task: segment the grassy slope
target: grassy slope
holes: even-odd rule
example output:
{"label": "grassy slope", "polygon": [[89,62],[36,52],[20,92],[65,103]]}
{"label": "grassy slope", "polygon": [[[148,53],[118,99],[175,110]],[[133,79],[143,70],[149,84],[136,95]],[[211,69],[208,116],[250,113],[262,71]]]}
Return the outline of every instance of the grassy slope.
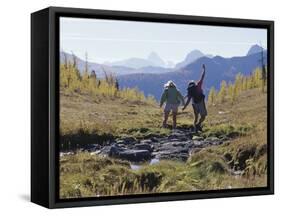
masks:
{"label": "grassy slope", "polygon": [[81,135],[88,138],[84,143],[94,143],[95,141],[100,142],[99,137],[106,139],[112,136],[133,136],[138,138],[142,138],[154,134],[165,134],[169,133],[169,130],[160,128],[162,121],[162,114],[156,102],[150,101],[133,101],[110,97],[95,97],[95,98],[88,94],[67,93],[62,91],[60,96],[61,106],[61,123],[60,127],[62,136],[65,137],[65,143],[72,142],[75,135]]}
{"label": "grassy slope", "polygon": [[[128,163],[122,161],[99,157],[84,153],[61,158],[61,186],[60,193],[61,197],[77,197],[111,195],[118,195],[132,193],[163,192],[176,191],[205,190],[228,188],[255,187],[266,186],[266,180],[266,95],[261,93],[257,88],[243,93],[233,105],[227,102],[221,105],[209,106],[209,115],[206,122],[205,129],[201,136],[223,136],[234,138],[222,145],[204,149],[196,153],[185,163],[180,163],[172,161],[162,161],[158,164],[146,166],[136,171],[131,170]],[[62,134],[77,133],[77,128],[90,133],[94,131],[98,133],[105,132],[115,135],[119,133],[128,136],[144,137],[152,133],[169,133],[169,130],[159,129],[161,122],[161,113],[156,104],[136,103],[111,99],[93,99],[87,95],[69,95],[62,93]],[[191,107],[186,112],[179,114],[179,125],[189,125],[192,120]],[[242,175],[233,175],[235,170],[242,170]],[[77,122],[79,118],[83,123]]]}

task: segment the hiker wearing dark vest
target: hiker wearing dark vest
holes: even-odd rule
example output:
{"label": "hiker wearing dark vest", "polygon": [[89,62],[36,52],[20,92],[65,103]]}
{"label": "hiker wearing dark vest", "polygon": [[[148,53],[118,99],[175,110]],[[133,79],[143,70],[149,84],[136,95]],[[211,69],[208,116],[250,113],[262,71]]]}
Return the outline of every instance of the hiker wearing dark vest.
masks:
{"label": "hiker wearing dark vest", "polygon": [[[205,66],[203,63],[202,68],[202,72],[200,80],[196,83],[193,81],[189,82],[187,90],[187,100],[183,108],[181,109],[183,110],[187,107],[191,100],[192,100],[192,105],[194,113],[194,128],[196,131],[200,130],[201,132],[202,128],[202,123],[205,119],[207,115],[207,110],[205,104],[205,96],[203,93],[202,86],[205,75]],[[198,115],[200,115],[200,119],[198,122]]]}
{"label": "hiker wearing dark vest", "polygon": [[160,104],[160,109],[164,103],[166,103],[165,106],[164,110],[163,125],[162,125],[165,129],[167,126],[167,122],[169,114],[172,110],[173,120],[173,129],[176,129],[176,123],[177,117],[178,107],[181,103],[184,104],[184,99],[182,95],[176,87],[176,85],[172,82],[174,81],[168,81],[164,86],[164,90],[161,97]]}

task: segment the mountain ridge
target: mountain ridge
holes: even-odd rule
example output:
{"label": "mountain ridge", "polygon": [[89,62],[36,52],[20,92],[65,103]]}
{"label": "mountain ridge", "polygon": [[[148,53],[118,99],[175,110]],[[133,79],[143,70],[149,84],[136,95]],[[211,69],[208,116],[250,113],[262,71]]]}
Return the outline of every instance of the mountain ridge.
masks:
{"label": "mountain ridge", "polygon": [[[127,87],[131,88],[138,87],[139,90],[143,91],[145,95],[153,94],[158,101],[163,89],[163,85],[169,80],[173,80],[181,92],[186,92],[186,88],[188,81],[193,80],[198,80],[200,77],[202,64],[206,64],[206,77],[204,83],[205,93],[207,94],[210,88],[213,86],[217,89],[219,88],[221,80],[230,81],[234,81],[235,77],[239,72],[246,76],[250,75],[255,68],[260,67],[260,54],[256,53],[248,56],[225,58],[218,56],[211,58],[205,56],[186,66],[182,68],[165,73],[155,74],[134,74],[117,76],[121,87]],[[264,61],[267,61],[266,56]]]}

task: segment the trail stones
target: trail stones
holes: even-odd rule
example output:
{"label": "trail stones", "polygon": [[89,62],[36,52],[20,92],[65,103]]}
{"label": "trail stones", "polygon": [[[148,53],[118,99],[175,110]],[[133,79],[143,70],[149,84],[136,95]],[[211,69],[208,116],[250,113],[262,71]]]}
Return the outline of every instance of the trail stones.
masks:
{"label": "trail stones", "polygon": [[143,143],[139,143],[141,144],[136,144],[135,147],[136,149],[141,150],[149,150],[147,151],[151,152],[153,151],[153,147],[149,144]]}
{"label": "trail stones", "polygon": [[[92,154],[97,154],[116,158],[133,162],[142,162],[149,161],[152,159],[163,160],[161,159],[172,160],[187,161],[189,155],[201,150],[203,148],[214,145],[218,145],[223,143],[222,139],[214,136],[206,138],[196,135],[189,130],[183,129],[173,130],[170,135],[166,136],[158,134],[154,136],[142,140],[138,140],[133,137],[123,137],[103,146],[96,144],[89,144],[84,146],[81,150],[90,152]],[[241,160],[243,160],[243,156],[244,152],[240,152]]]}

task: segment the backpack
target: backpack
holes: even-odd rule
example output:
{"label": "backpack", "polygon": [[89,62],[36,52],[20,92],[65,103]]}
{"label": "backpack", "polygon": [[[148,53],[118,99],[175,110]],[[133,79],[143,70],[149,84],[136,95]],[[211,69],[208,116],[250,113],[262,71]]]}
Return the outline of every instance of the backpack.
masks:
{"label": "backpack", "polygon": [[188,96],[193,98],[194,103],[198,103],[202,101],[203,99],[204,101],[205,96],[202,92],[198,92],[197,87],[197,85],[190,85],[192,86],[188,86],[187,90],[188,94]]}

